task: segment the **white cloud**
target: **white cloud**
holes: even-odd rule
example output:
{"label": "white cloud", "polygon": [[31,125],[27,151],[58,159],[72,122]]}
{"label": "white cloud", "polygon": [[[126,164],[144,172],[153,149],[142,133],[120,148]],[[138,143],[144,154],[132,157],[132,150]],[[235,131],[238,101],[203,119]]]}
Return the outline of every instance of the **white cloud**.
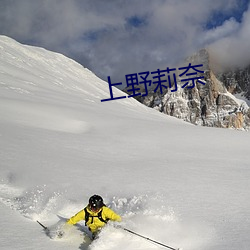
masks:
{"label": "white cloud", "polygon": [[225,21],[222,25],[212,29],[203,32],[205,33],[202,36],[201,43],[204,44],[210,44],[215,41],[217,41],[225,37],[227,37],[234,33],[238,31],[240,25],[233,17],[228,20]]}
{"label": "white cloud", "polygon": [[[230,47],[234,39],[231,35],[238,33],[241,39],[249,32],[244,24],[239,24],[233,19],[226,20],[220,27],[208,31],[204,29],[205,24],[210,20],[214,11],[222,11],[229,14],[237,5],[237,0],[200,0],[157,0],[153,1],[147,0],[133,0],[129,1],[119,0],[74,0],[70,1],[64,0],[51,0],[37,1],[29,0],[15,1],[1,0],[0,5],[0,33],[8,35],[20,41],[34,43],[52,50],[58,51],[76,59],[105,79],[106,76],[111,75],[115,81],[121,81],[126,74],[167,67],[174,67],[178,61],[206,45],[213,43],[215,48],[225,44]],[[144,24],[137,27],[127,21],[136,16],[142,19]],[[245,30],[244,34],[240,33],[238,29]],[[244,22],[247,22],[247,15]]]}
{"label": "white cloud", "polygon": [[215,42],[210,45],[210,50],[216,57],[217,62],[224,64],[227,66],[244,66],[250,63],[250,53],[249,55],[250,47],[250,7],[244,14],[243,17],[242,22],[237,24],[237,28],[230,33],[226,36],[221,39],[216,40]]}

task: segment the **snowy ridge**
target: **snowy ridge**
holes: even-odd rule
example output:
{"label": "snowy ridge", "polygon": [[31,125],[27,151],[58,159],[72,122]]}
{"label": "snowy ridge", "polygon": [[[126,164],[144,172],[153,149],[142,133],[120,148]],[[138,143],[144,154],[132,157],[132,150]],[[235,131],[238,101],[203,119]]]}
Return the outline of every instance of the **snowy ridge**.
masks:
{"label": "snowy ridge", "polygon": [[[38,220],[53,228],[59,223],[58,215],[67,218],[75,214],[87,204],[89,196],[96,193],[102,195],[106,204],[123,217],[122,225],[141,234],[174,247],[180,247],[186,250],[211,250],[216,248],[221,250],[240,249],[248,250],[250,244],[248,222],[250,208],[249,197],[249,133],[211,129],[193,126],[172,117],[168,117],[144,106],[131,98],[102,103],[100,100],[110,97],[107,84],[85,68],[62,55],[39,48],[22,45],[9,38],[0,36],[0,209],[2,216],[0,246],[4,249],[86,249],[100,250],[163,249],[158,246],[108,225],[102,232],[99,239],[92,243],[85,236],[84,221],[72,228],[64,239],[49,239],[35,221]],[[115,89],[114,94],[118,96],[125,94]],[[9,238],[13,235],[17,237],[10,242]]]}

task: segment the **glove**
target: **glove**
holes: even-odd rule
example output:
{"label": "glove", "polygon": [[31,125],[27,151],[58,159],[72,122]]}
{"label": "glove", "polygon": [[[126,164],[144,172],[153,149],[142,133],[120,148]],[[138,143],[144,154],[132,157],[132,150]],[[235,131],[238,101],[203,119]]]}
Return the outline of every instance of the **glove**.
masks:
{"label": "glove", "polygon": [[56,232],[58,238],[62,238],[65,233],[64,231],[60,230]]}
{"label": "glove", "polygon": [[123,227],[119,224],[114,224],[113,226],[117,229],[123,229]]}
{"label": "glove", "polygon": [[56,229],[56,234],[57,238],[62,238],[65,234],[71,227],[72,226],[66,223],[65,224],[58,226],[57,231]]}

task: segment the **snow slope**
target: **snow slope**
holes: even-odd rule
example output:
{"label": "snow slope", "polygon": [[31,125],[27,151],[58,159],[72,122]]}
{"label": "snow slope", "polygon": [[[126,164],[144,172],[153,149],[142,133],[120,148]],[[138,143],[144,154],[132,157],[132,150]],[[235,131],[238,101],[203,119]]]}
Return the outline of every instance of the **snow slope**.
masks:
{"label": "snow slope", "polygon": [[[51,239],[45,235],[40,226],[36,223],[37,219],[53,228],[59,220],[58,215],[68,218],[84,207],[87,203],[89,196],[96,193],[102,195],[107,205],[123,216],[123,226],[138,233],[173,247],[180,247],[186,250],[210,250],[214,249],[227,250],[248,250],[250,246],[250,200],[250,158],[249,154],[250,136],[248,132],[199,127],[185,123],[146,107],[131,98],[105,102],[99,100],[109,98],[108,85],[82,66],[62,55],[39,48],[22,45],[7,37],[0,36],[0,196],[1,225],[0,249],[79,249],[102,250],[107,249],[134,250],[141,249],[145,250],[162,249],[161,247],[109,225],[103,230],[98,240],[91,244],[84,234],[85,229],[83,223],[69,229],[63,239]],[[125,95],[118,90],[114,90],[114,96]]]}

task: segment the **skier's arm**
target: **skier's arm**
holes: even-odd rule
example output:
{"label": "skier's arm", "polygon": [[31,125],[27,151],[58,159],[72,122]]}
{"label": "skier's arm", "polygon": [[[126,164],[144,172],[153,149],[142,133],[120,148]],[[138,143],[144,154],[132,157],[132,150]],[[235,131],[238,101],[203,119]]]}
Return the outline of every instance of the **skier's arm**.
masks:
{"label": "skier's arm", "polygon": [[123,219],[120,217],[121,216],[117,214],[112,210],[106,207],[105,208],[105,216],[108,220],[109,219],[113,221],[117,221],[119,222]]}
{"label": "skier's arm", "polygon": [[67,222],[67,224],[73,225],[80,221],[80,220],[84,220],[85,216],[85,212],[86,211],[82,210],[80,211],[69,219]]}

